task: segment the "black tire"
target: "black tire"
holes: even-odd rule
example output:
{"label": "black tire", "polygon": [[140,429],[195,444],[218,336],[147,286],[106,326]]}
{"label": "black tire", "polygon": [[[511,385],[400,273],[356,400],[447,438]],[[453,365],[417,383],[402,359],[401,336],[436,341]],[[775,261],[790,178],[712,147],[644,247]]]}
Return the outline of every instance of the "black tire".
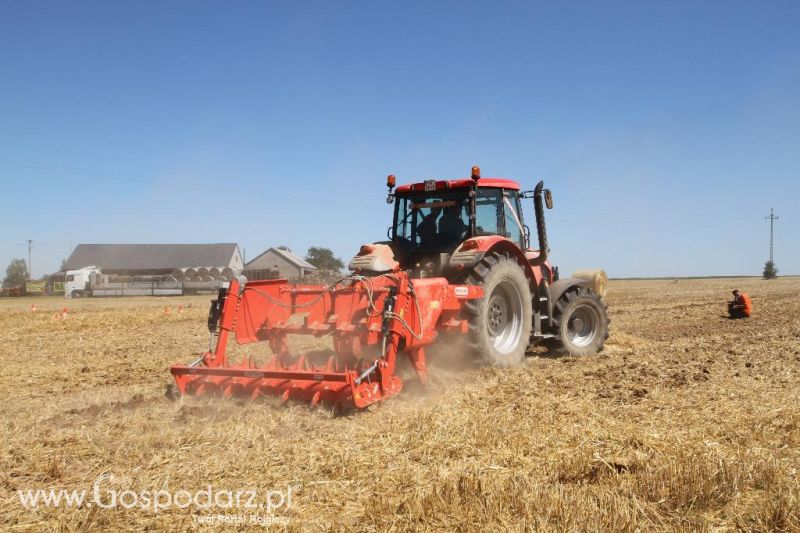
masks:
{"label": "black tire", "polygon": [[608,336],[609,319],[606,305],[596,292],[586,287],[574,287],[565,292],[554,305],[553,312],[553,329],[554,338],[548,340],[546,344],[551,350],[565,352],[571,355],[580,356],[593,354],[601,351]]}
{"label": "black tire", "polygon": [[471,352],[478,360],[490,365],[500,367],[513,367],[522,364],[528,346],[532,327],[532,301],[529,282],[521,264],[507,254],[489,254],[478,263],[466,279],[467,284],[482,286],[484,290],[484,298],[465,302],[465,316],[469,323],[468,341]]}
{"label": "black tire", "polygon": [[80,298],[83,296],[81,292],[82,291],[74,291],[71,296],[73,299]]}

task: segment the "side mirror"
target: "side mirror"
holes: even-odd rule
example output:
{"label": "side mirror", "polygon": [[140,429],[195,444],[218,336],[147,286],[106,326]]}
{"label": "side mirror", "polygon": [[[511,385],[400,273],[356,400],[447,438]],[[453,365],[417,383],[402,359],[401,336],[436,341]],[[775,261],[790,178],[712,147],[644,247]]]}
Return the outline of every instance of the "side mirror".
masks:
{"label": "side mirror", "polygon": [[548,209],[552,209],[553,207],[553,199],[551,191],[547,188],[544,192],[544,195],[545,203]]}

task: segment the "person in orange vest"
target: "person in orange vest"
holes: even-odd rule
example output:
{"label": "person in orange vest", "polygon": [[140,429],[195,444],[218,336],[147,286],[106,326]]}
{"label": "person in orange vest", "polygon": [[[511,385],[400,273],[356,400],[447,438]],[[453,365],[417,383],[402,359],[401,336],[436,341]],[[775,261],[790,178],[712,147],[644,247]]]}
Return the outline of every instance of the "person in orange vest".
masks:
{"label": "person in orange vest", "polygon": [[743,318],[750,317],[752,313],[752,300],[747,294],[737,289],[733,291],[734,300],[728,303],[728,310],[730,318]]}

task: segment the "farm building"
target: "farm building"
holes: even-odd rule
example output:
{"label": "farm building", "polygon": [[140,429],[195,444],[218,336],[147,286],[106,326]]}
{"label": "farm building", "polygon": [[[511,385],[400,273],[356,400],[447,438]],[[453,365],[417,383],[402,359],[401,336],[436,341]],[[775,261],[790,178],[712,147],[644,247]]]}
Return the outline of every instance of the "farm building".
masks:
{"label": "farm building", "polygon": [[195,269],[202,267],[229,268],[238,273],[243,267],[242,257],[237,243],[215,243],[211,244],[79,244],[66,261],[64,270],[75,270],[90,266],[96,266],[106,274],[122,276],[151,276],[168,275],[177,270],[190,268]]}
{"label": "farm building", "polygon": [[271,277],[269,271],[277,266],[279,277],[290,279],[302,278],[318,269],[292,252],[287,250],[272,247],[268,249],[249,262],[245,266],[245,275],[250,279],[265,279]]}

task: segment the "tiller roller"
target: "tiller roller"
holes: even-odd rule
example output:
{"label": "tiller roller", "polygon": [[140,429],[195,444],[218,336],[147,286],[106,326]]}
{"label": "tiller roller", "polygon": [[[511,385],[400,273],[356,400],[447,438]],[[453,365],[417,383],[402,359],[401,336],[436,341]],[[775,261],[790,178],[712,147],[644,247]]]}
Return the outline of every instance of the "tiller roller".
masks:
{"label": "tiller roller", "polygon": [[[402,381],[395,373],[398,354],[406,353],[422,383],[427,381],[425,348],[443,332],[467,333],[467,322],[460,318],[462,302],[484,296],[481,286],[452,285],[444,278],[409,279],[407,272],[399,271],[373,277],[352,276],[332,286],[288,284],[285,280],[265,280],[248,282],[242,277],[233,280],[227,289],[221,289],[209,312],[209,328],[212,334],[210,350],[189,365],[171,366],[180,393],[192,395],[244,396],[255,399],[263,395],[278,395],[284,400],[297,400],[343,408],[350,406],[362,408],[396,394],[402,389]],[[323,361],[315,361],[313,356],[290,354],[287,336],[291,335],[331,336],[336,354]],[[257,366],[252,357],[245,356],[238,364],[230,364],[225,348],[232,333],[239,344],[267,341],[273,356],[264,366]]]}

